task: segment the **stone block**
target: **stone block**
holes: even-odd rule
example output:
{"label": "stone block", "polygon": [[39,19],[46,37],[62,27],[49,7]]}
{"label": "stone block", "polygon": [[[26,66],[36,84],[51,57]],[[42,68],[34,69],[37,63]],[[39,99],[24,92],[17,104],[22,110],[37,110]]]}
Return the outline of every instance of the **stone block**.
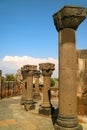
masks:
{"label": "stone block", "polygon": [[39,114],[46,115],[47,116],[51,115],[51,111],[50,108],[41,107],[39,110]]}

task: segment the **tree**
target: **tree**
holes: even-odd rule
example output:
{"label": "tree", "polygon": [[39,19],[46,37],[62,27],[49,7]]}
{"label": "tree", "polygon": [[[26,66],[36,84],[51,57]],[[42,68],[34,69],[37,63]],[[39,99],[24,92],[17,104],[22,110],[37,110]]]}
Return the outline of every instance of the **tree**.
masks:
{"label": "tree", "polygon": [[51,87],[55,85],[55,79],[51,78],[50,81],[50,83]]}
{"label": "tree", "polygon": [[2,83],[4,80],[5,82],[5,77],[3,75],[1,78]]}
{"label": "tree", "polygon": [[16,76],[13,74],[6,74],[5,77],[5,81],[16,81]]}

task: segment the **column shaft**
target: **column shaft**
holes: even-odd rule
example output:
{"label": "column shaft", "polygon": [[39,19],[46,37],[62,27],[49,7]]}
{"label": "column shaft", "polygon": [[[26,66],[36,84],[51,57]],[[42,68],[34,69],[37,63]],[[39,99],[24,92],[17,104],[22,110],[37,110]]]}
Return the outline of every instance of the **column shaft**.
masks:
{"label": "column shaft", "polygon": [[82,126],[80,125],[79,125],[77,117],[77,105],[76,88],[76,68],[77,70],[76,61],[76,46],[75,31],[83,20],[86,18],[87,13],[87,9],[83,8],[84,7],[65,6],[64,7],[53,15],[54,21],[55,26],[57,30],[59,33],[59,113],[56,128],[55,126],[55,130],[82,130]]}
{"label": "column shaft", "polygon": [[27,79],[27,99],[29,100],[33,100],[33,96],[32,98],[33,94],[33,76],[28,76]]}
{"label": "column shaft", "polygon": [[77,69],[76,64],[76,50],[75,35],[75,31],[73,29],[69,29],[67,28],[59,32],[59,48],[60,52],[59,57],[60,61],[59,70],[60,86],[60,105],[59,103],[60,107],[60,115],[69,116],[76,116],[77,110],[77,105],[76,88],[76,67]]}
{"label": "column shaft", "polygon": [[36,77],[35,80],[35,92],[38,93],[39,93],[39,77]]}
{"label": "column shaft", "polygon": [[26,79],[24,79],[23,84],[23,97],[26,98],[27,92],[27,83]]}
{"label": "column shaft", "polygon": [[44,76],[44,81],[43,94],[43,106],[48,107],[50,107],[48,96],[48,93],[47,93],[50,88],[50,76]]}
{"label": "column shaft", "polygon": [[50,78],[52,74],[52,73],[55,68],[54,67],[56,66],[54,64],[50,63],[43,63],[38,65],[41,67],[39,67],[42,71],[42,75],[44,76],[44,80],[43,93],[43,102],[40,109],[39,110],[40,115],[41,114],[48,115],[50,114],[50,105],[48,95],[48,91],[50,88]]}

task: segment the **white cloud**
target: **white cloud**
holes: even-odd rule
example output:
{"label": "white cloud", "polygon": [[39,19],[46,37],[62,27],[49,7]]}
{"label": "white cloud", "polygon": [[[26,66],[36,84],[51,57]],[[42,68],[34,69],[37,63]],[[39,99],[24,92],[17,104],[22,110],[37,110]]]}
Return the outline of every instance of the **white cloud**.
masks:
{"label": "white cloud", "polygon": [[53,75],[51,76],[56,77],[58,77],[58,60],[57,59],[49,58],[35,58],[27,56],[21,56],[23,57],[15,56],[5,56],[0,62],[0,69],[2,70],[2,74],[5,75],[7,73],[17,73],[17,70],[21,68],[22,66],[27,64],[32,65],[37,65],[37,68],[40,63],[44,63],[48,62],[56,64],[55,65],[55,71],[53,71]]}

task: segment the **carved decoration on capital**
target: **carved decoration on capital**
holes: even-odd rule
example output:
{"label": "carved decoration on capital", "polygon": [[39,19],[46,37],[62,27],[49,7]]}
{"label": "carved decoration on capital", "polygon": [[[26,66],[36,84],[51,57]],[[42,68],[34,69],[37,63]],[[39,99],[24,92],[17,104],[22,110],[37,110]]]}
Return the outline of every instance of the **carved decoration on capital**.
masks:
{"label": "carved decoration on capital", "polygon": [[36,70],[34,74],[34,77],[39,78],[41,73],[39,70]]}
{"label": "carved decoration on capital", "polygon": [[59,31],[65,28],[71,28],[75,30],[76,30],[83,20],[86,18],[87,14],[87,9],[86,9],[82,7],[78,7],[74,6],[76,7],[72,6],[64,6],[63,8],[53,15],[54,23],[56,27],[57,31]]}
{"label": "carved decoration on capital", "polygon": [[27,74],[23,67],[21,67],[21,73],[23,77],[23,79],[26,79],[27,75]]}
{"label": "carved decoration on capital", "polygon": [[21,72],[24,79],[28,76],[33,76],[36,70],[37,70],[37,66],[33,65],[25,65],[21,68]]}
{"label": "carved decoration on capital", "polygon": [[27,72],[27,76],[33,76],[35,72],[35,70],[28,70]]}
{"label": "carved decoration on capital", "polygon": [[45,76],[51,76],[53,72],[53,71],[49,69],[50,70],[42,70],[42,75]]}
{"label": "carved decoration on capital", "polygon": [[39,64],[39,69],[42,70],[42,75],[47,76],[51,76],[53,71],[54,69],[55,71],[55,64],[49,63],[41,63],[43,64]]}

